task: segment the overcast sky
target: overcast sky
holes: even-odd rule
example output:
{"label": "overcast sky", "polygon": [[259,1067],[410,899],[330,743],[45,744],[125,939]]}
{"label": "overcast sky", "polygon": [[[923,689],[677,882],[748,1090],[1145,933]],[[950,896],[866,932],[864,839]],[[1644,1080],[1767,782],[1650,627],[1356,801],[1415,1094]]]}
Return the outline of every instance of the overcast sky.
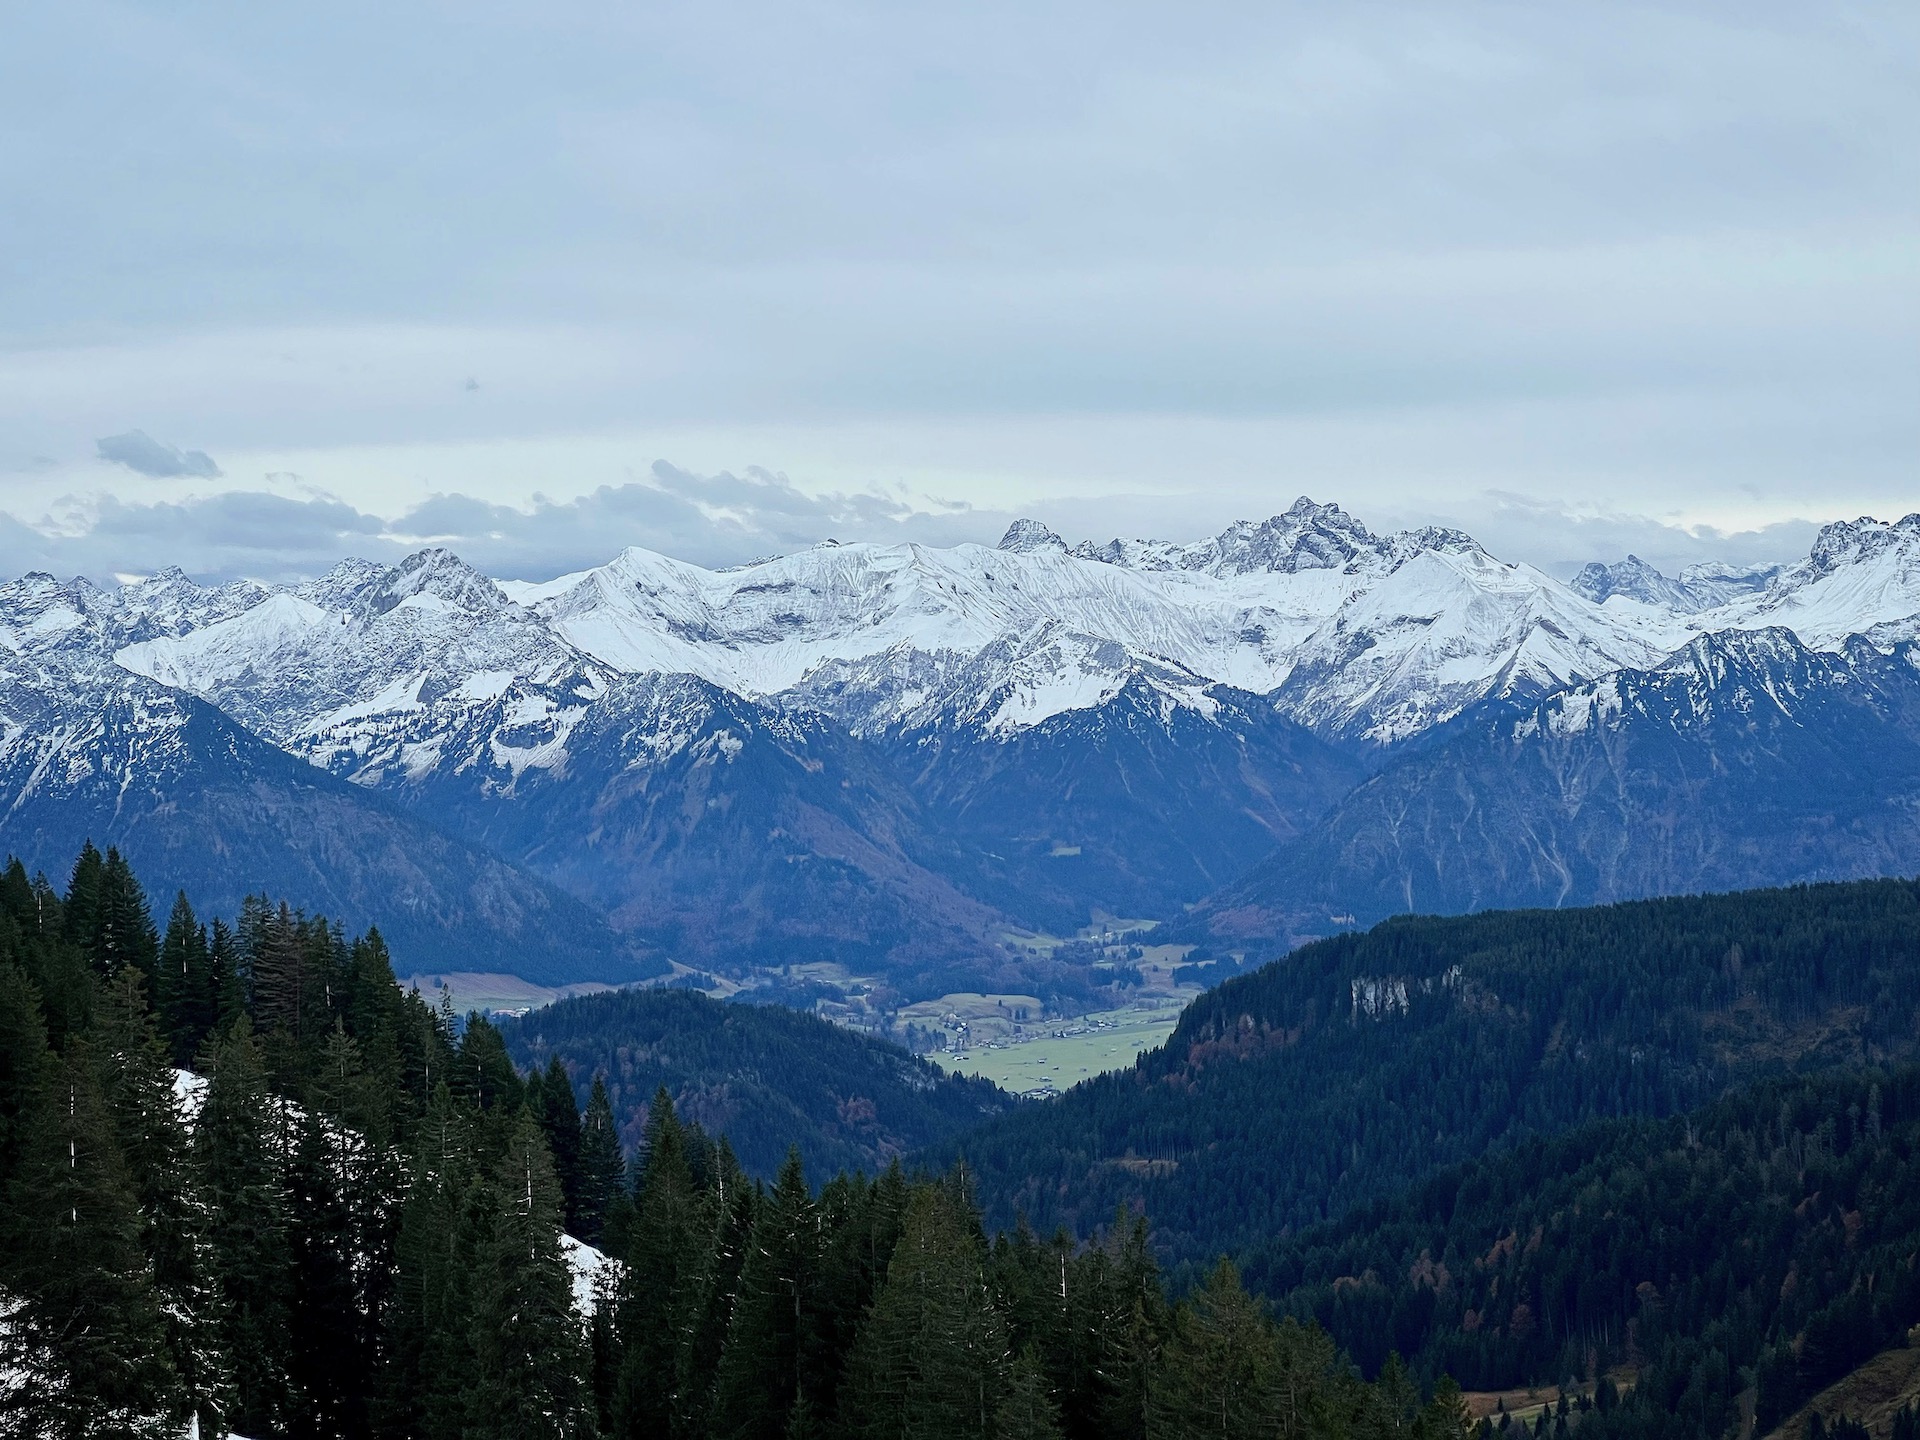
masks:
{"label": "overcast sky", "polygon": [[1635,550],[1658,564],[1793,557],[1820,521],[1920,507],[1920,6],[1896,3],[1312,4],[568,4],[121,5],[69,0],[9,7],[0,82],[0,568],[286,576],[439,538],[504,575],[551,575],[636,543],[716,564],[828,537],[994,541],[1012,514],[1036,514],[1072,538],[1199,535],[1312,494],[1383,528],[1442,519],[1551,569]]}

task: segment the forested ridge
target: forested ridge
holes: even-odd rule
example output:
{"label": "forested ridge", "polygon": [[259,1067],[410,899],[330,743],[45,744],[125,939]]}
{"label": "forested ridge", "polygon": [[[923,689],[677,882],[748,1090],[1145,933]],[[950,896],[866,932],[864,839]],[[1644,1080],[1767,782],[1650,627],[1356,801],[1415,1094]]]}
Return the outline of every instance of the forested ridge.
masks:
{"label": "forested ridge", "polygon": [[645,1114],[656,1090],[667,1089],[680,1114],[726,1136],[748,1174],[770,1179],[794,1146],[814,1173],[881,1168],[891,1157],[935,1143],[1012,1106],[1011,1098],[986,1080],[949,1074],[893,1044],[781,1006],[729,1004],[689,990],[627,990],[576,997],[498,1023],[510,1052],[525,1066],[549,1067],[558,1059],[565,1073],[579,1079],[602,1075],[627,1148],[640,1146]]}
{"label": "forested ridge", "polygon": [[1162,1255],[1193,1268],[1221,1253],[1244,1255],[1270,1240],[1389,1196],[1431,1171],[1506,1144],[1609,1116],[1668,1115],[1692,1109],[1742,1083],[1800,1066],[1897,1062],[1920,1053],[1920,884],[1889,880],[1648,901],[1571,911],[1494,912],[1458,918],[1409,917],[1310,945],[1196,998],[1164,1046],[1043,1106],[1024,1106],[924,1155],[934,1165],[963,1156],[979,1177],[990,1223],[1011,1224],[1016,1214],[1084,1232],[1120,1204],[1151,1214]]}
{"label": "forested ridge", "polygon": [[1600,1121],[1552,1138],[1535,1139],[1434,1176],[1400,1196],[1261,1248],[1248,1265],[1249,1282],[1279,1297],[1282,1312],[1318,1321],[1365,1367],[1397,1348],[1419,1375],[1451,1374],[1473,1390],[1593,1379],[1608,1366],[1634,1367],[1638,1382],[1626,1404],[1596,1420],[1603,1436],[1713,1436],[1737,1426],[1740,1394],[1751,1387],[1758,1434],[1883,1348],[1904,1344],[1920,1310],[1920,1068],[1853,1070],[1762,1082],[1686,1117]]}
{"label": "forested ridge", "polygon": [[[1457,1387],[1443,1380],[1425,1397],[1396,1362],[1369,1384],[1316,1324],[1271,1318],[1224,1263],[1184,1302],[1169,1302],[1142,1219],[1121,1214],[1089,1244],[1019,1229],[988,1239],[964,1169],[934,1178],[840,1173],[815,1191],[794,1154],[771,1185],[749,1179],[728,1146],[655,1095],[638,1155],[623,1154],[605,1085],[593,1085],[583,1114],[563,1066],[518,1073],[496,1028],[477,1015],[462,1025],[397,987],[383,941],[256,899],[232,923],[202,921],[181,897],[160,929],[122,857],[87,848],[62,893],[13,862],[0,876],[0,1431],[20,1437],[180,1436],[189,1418],[265,1440],[731,1437],[978,1437],[983,1440],[1268,1434],[1455,1437],[1469,1429]],[[600,1268],[587,1316],[576,1301],[567,1229],[625,1263]]]}

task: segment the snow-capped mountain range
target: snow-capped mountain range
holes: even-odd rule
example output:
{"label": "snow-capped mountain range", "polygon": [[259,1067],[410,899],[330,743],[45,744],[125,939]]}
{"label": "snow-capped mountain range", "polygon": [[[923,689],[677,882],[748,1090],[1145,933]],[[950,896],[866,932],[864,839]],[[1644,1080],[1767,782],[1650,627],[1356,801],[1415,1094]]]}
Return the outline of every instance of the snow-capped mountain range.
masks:
{"label": "snow-capped mountain range", "polygon": [[[1777,635],[1849,672],[1920,633],[1920,517],[1829,525],[1801,563],[1750,570],[1707,565],[1667,578],[1636,559],[1585,568],[1571,583],[1492,556],[1465,533],[1435,528],[1378,536],[1337,507],[1301,499],[1284,513],[1198,542],[1120,541],[1072,546],[1036,521],[1017,522],[997,547],[831,544],[719,571],[631,548],[600,567],[540,583],[490,580],[447,551],[427,548],[393,568],[351,560],[304,586],[198,585],[174,569],[113,589],[33,574],[0,586],[0,772],[9,777],[0,840],[19,846],[20,816],[83,770],[136,790],[153,760],[85,719],[136,697],[156,735],[189,705],[405,816],[612,917],[626,945],[659,957],[841,952],[994,956],[1009,930],[1071,928],[1092,913],[1173,914],[1321,822],[1370,771],[1385,773],[1483,716],[1568,708],[1605,677],[1652,673],[1708,636]],[[125,800],[98,821],[110,835]]]}

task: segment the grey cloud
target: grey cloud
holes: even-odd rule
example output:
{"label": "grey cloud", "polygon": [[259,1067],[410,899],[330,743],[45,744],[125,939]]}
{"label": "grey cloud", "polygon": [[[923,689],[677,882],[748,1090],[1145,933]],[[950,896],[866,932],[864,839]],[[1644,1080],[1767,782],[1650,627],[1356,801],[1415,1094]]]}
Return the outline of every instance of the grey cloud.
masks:
{"label": "grey cloud", "polygon": [[1011,516],[945,504],[923,509],[899,497],[865,493],[806,494],[785,477],[763,470],[702,476],[661,463],[645,478],[562,502],[538,496],[524,509],[454,493],[435,495],[390,521],[329,497],[298,499],[256,491],[234,491],[178,502],[141,503],[109,498],[99,501],[85,522],[36,528],[0,511],[0,576],[41,569],[105,579],[116,572],[146,573],[172,563],[201,578],[289,582],[312,576],[350,555],[390,562],[427,543],[445,545],[499,578],[541,579],[603,563],[625,546],[639,546],[708,566],[727,565],[833,538],[951,544],[997,537]]}
{"label": "grey cloud", "polygon": [[1393,528],[1436,523],[1464,529],[1501,558],[1527,561],[1562,578],[1569,578],[1588,561],[1615,562],[1633,553],[1666,574],[1676,574],[1690,564],[1715,561],[1737,564],[1787,563],[1806,556],[1820,527],[1815,521],[1796,519],[1741,531],[1704,526],[1684,527],[1639,514],[1580,512],[1564,502],[1509,492],[1492,492],[1472,511],[1409,511],[1382,515]]}
{"label": "grey cloud", "polygon": [[945,545],[993,538],[1010,516],[937,502],[916,504],[904,498],[868,492],[806,493],[783,475],[756,467],[737,475],[727,471],[704,476],[658,461],[645,479],[599,489],[564,503],[537,496],[527,509],[490,503],[457,494],[436,496],[394,521],[392,533],[449,544],[475,563],[504,578],[542,578],[604,562],[619,548],[634,544],[704,565],[725,565],[809,545],[827,538],[918,542]]}
{"label": "grey cloud", "polygon": [[141,503],[101,499],[83,525],[69,518],[57,528],[30,525],[0,513],[0,573],[11,577],[30,569],[85,575],[104,583],[115,573],[148,573],[172,563],[199,577],[215,580],[248,577],[270,582],[291,582],[319,573],[344,556],[358,554],[377,559],[399,559],[408,547],[387,535],[384,521],[331,498],[300,500],[259,492],[233,491],[181,502]]}
{"label": "grey cloud", "polygon": [[97,454],[104,460],[122,465],[140,474],[156,478],[194,477],[199,478],[218,478],[223,473],[210,456],[199,450],[184,451],[156,440],[143,431],[136,429],[122,434],[100,438],[96,442]]}
{"label": "grey cloud", "polygon": [[[0,511],[0,577],[38,568],[104,578],[177,564],[196,576],[290,582],[317,574],[348,555],[391,562],[426,543],[445,545],[499,578],[542,579],[604,563],[625,546],[639,546],[702,565],[725,566],[831,539],[948,545],[969,541],[992,544],[1016,515],[1012,512],[868,491],[809,494],[783,475],[763,469],[702,475],[660,462],[644,477],[561,502],[538,496],[524,509],[456,493],[439,494],[389,521],[328,496],[300,499],[239,490],[177,503],[101,501],[86,524],[35,527]],[[1638,514],[1580,513],[1561,501],[1495,491],[1468,511],[1355,507],[1360,519],[1378,532],[1432,523],[1465,529],[1501,558],[1528,561],[1565,578],[1588,560],[1615,561],[1632,552],[1670,574],[1698,561],[1787,562],[1805,555],[1819,527],[1801,519],[1743,531],[1680,527]],[[1025,511],[1073,540],[1142,535],[1191,540],[1202,529],[1180,497],[1117,494],[1045,503]],[[1247,518],[1262,518],[1260,506],[1246,506]]]}

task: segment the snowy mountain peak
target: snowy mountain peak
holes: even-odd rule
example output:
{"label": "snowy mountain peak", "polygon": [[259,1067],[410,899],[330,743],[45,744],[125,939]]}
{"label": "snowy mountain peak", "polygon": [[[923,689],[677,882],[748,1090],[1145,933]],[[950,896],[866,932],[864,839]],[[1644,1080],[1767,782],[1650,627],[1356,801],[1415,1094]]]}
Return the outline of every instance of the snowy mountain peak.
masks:
{"label": "snowy mountain peak", "polygon": [[1687,568],[1677,579],[1667,576],[1633,554],[1612,565],[1596,562],[1586,564],[1570,584],[1572,589],[1598,605],[1617,595],[1679,614],[1696,614],[1763,591],[1780,572],[1781,567],[1767,565],[1740,567],[1717,563],[1698,564]]}
{"label": "snowy mountain peak", "polygon": [[1262,521],[1236,521],[1211,539],[1189,543],[1117,539],[1098,546],[1088,542],[1072,548],[1074,556],[1140,571],[1188,570],[1226,578],[1325,571],[1385,573],[1421,553],[1483,553],[1477,542],[1463,532],[1441,527],[1426,527],[1390,536],[1377,535],[1334,503],[1321,504],[1303,495],[1286,511]]}
{"label": "snowy mountain peak", "polygon": [[381,578],[378,584],[360,600],[359,609],[364,616],[378,616],[410,603],[417,608],[450,609],[478,616],[493,614],[510,603],[496,584],[450,551],[434,546],[409,556]]}
{"label": "snowy mountain peak", "polygon": [[1691,673],[1716,686],[1733,677],[1757,675],[1804,667],[1814,654],[1791,629],[1781,625],[1756,629],[1715,631],[1697,636],[1661,663],[1658,670],[1664,673]]}
{"label": "snowy mountain peak", "polygon": [[1035,520],[1022,518],[1014,520],[996,547],[1000,551],[1024,554],[1045,550],[1066,551],[1068,547],[1060,536],[1044,524]]}
{"label": "snowy mountain peak", "polygon": [[1871,561],[1891,551],[1901,551],[1909,561],[1920,561],[1920,513],[1914,513],[1890,524],[1867,516],[1848,522],[1836,522],[1823,527],[1816,539],[1804,568],[1810,578],[1831,573],[1844,566]]}

